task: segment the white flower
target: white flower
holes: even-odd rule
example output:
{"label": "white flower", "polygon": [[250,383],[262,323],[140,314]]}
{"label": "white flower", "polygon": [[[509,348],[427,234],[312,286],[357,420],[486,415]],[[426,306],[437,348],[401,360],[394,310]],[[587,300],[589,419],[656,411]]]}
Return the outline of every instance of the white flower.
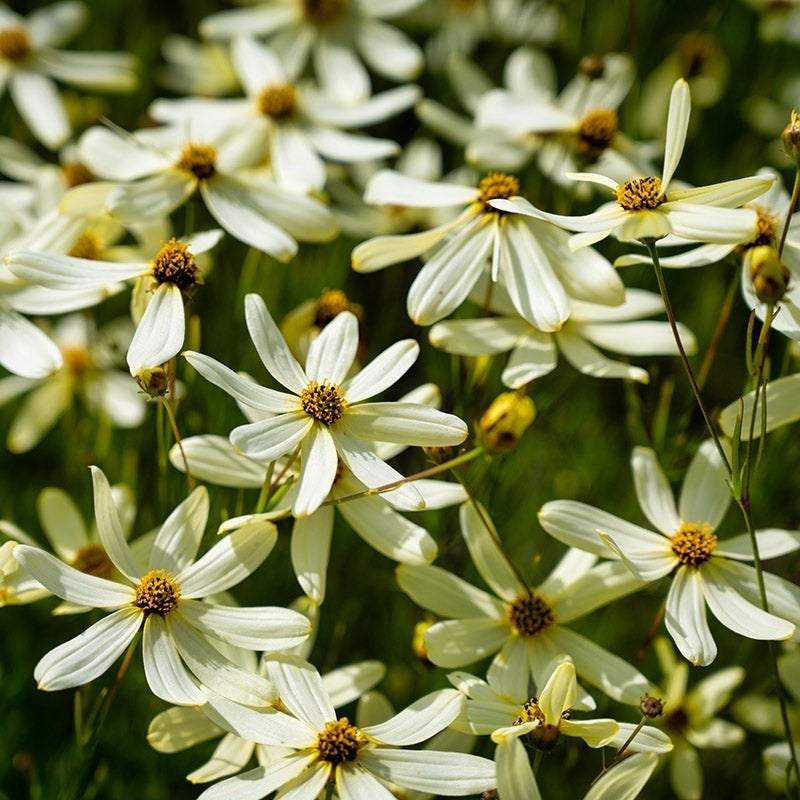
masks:
{"label": "white flower", "polygon": [[524,220],[521,215],[498,213],[492,206],[496,198],[516,196],[520,189],[516,177],[502,173],[490,173],[475,187],[418,180],[390,170],[381,170],[368,183],[365,200],[372,203],[430,207],[467,206],[455,219],[431,230],[400,236],[376,237],[358,245],[352,253],[353,268],[359,272],[369,272],[428,253],[426,262],[410,288],[407,301],[408,315],[419,325],[429,325],[452,313],[467,297],[487,269],[492,279],[502,281],[517,312],[531,324],[544,331],[558,330],[570,315],[568,292],[574,297],[600,303],[619,304],[624,298],[624,288],[619,278],[605,259],[590,250],[576,259],[566,246],[566,237],[556,228],[541,220]]}
{"label": "white flower", "polygon": [[241,670],[225,658],[214,643],[219,641],[252,650],[274,650],[293,646],[307,637],[311,628],[306,617],[281,607],[239,608],[210,604],[201,599],[237,584],[259,566],[272,549],[278,534],[267,522],[243,527],[221,540],[195,561],[208,516],[208,494],[200,486],[170,514],[155,538],[146,573],[142,573],[122,533],[121,525],[107,480],[100,470],[92,467],[98,533],[106,553],[127,582],[123,584],[80,572],[40,549],[19,544],[13,554],[36,579],[55,594],[72,603],[110,610],[110,614],[70,641],[52,650],[40,660],[33,672],[40,689],[51,691],[83,685],[105,672],[143,629],[143,655],[146,679],[154,695],[178,705],[200,705],[207,701],[202,685],[235,701],[259,707],[276,701],[276,692],[267,680]]}
{"label": "white flower", "polygon": [[[305,370],[295,361],[261,297],[252,294],[245,298],[245,314],[249,333],[264,366],[290,393],[268,389],[240,376],[216,360],[200,353],[186,352],[186,359],[206,378],[243,403],[269,415],[265,419],[233,429],[230,442],[245,455],[265,463],[298,450],[301,459],[293,507],[294,516],[304,517],[316,510],[332,490],[340,458],[358,479],[371,489],[403,479],[401,475],[376,455],[370,443],[378,441],[409,445],[432,446],[460,444],[468,432],[465,424],[459,418],[416,403],[364,402],[395,383],[416,360],[420,347],[411,339],[395,343],[352,377],[348,376],[358,348],[358,324],[354,314],[343,310],[310,345]],[[385,495],[388,502],[407,503],[412,507],[425,507],[421,496],[413,484],[406,484]]]}
{"label": "white flower", "polygon": [[[499,671],[501,665],[506,666],[501,693],[514,697],[527,696],[530,678],[538,686],[544,685],[554,659],[565,653],[572,659],[580,676],[614,698],[627,703],[637,703],[648,685],[646,678],[622,659],[568,628],[568,623],[640,588],[642,582],[620,564],[611,562],[595,566],[596,558],[571,549],[542,583],[535,587],[522,584],[486,528],[488,521],[485,511],[478,512],[472,504],[463,504],[460,515],[462,532],[477,570],[496,595],[489,594],[438,567],[401,565],[396,572],[400,587],[419,605],[446,619],[433,625],[425,633],[425,642],[431,662],[446,668],[460,667],[497,652],[492,669]],[[582,692],[581,703],[585,708],[594,708],[593,701]]]}
{"label": "white flower", "polygon": [[267,36],[267,44],[274,50],[290,72],[300,75],[311,56],[317,78],[329,94],[337,97],[346,104],[357,103],[370,95],[371,80],[359,56],[376,72],[393,80],[404,81],[413,79],[423,68],[423,55],[417,45],[404,33],[382,20],[400,15],[420,4],[422,0],[336,0],[327,3],[316,0],[271,0],[253,8],[224,11],[213,14],[200,22],[200,33],[207,38],[233,38],[239,36]]}
{"label": "white flower", "polygon": [[[598,347],[633,356],[678,354],[674,339],[667,322],[641,321],[642,317],[663,312],[663,302],[657,294],[635,289],[626,289],[624,302],[616,307],[572,300],[571,314],[560,330],[550,333],[541,331],[515,314],[500,284],[495,284],[492,290],[490,308],[502,316],[444,321],[433,326],[429,333],[431,343],[447,352],[465,356],[492,355],[512,351],[502,375],[503,384],[511,388],[519,388],[556,369],[558,351],[579,371],[590,376],[604,378],[625,378],[646,383],[650,380],[646,370],[621,361],[610,360],[599,351]],[[697,343],[690,331],[680,324],[681,337],[688,352],[694,352]]]}
{"label": "white flower", "polygon": [[51,149],[59,148],[70,136],[71,128],[53,78],[76,86],[111,91],[130,91],[137,85],[133,57],[124,53],[69,53],[55,48],[74,36],[83,25],[86,17],[86,8],[82,3],[66,0],[34,12],[26,19],[14,12],[4,4],[0,5],[0,86],[7,86],[15,106],[36,138]]}
{"label": "white flower", "polygon": [[754,176],[701,187],[671,190],[670,185],[684,147],[691,109],[691,102],[688,84],[681,78],[673,87],[667,124],[664,165],[661,177],[651,176],[633,178],[621,184],[607,176],[595,173],[573,173],[572,178],[602,185],[614,192],[616,199],[585,216],[564,216],[540,211],[523,198],[490,200],[491,206],[504,211],[549,220],[570,230],[580,231],[571,237],[571,246],[575,249],[598,242],[612,234],[621,241],[657,240],[669,234],[674,234],[685,239],[724,244],[746,242],[756,234],[756,213],[750,209],[734,208],[762,194],[771,184],[773,180]]}
{"label": "white flower", "polygon": [[[772,574],[764,575],[771,614],[761,610],[755,569],[739,562],[753,560],[749,537],[745,534],[719,542],[714,532],[726,514],[731,498],[726,471],[714,443],[709,439],[701,445],[687,470],[677,508],[670,487],[653,451],[639,446],[633,450],[632,467],[637,497],[642,509],[658,534],[593,507],[569,500],[546,503],[539,512],[539,520],[546,531],[561,541],[597,555],[621,559],[642,581],[652,581],[673,574],[666,601],[665,626],[683,655],[694,664],[706,666],[716,658],[717,649],[706,619],[706,605],[723,625],[747,638],[782,640],[796,635],[794,620],[800,620],[800,588]],[[800,548],[800,533],[771,529],[756,532],[761,558],[772,558]]]}
{"label": "white flower", "polygon": [[373,800],[394,800],[395,795],[383,786],[385,781],[407,788],[449,796],[479,793],[496,786],[494,763],[486,759],[466,754],[424,750],[404,750],[400,748],[424,741],[443,729],[459,714],[464,702],[463,694],[453,689],[444,689],[425,696],[385,722],[360,728],[350,724],[348,717],[338,718],[322,679],[310,664],[291,656],[275,657],[266,660],[268,675],[278,690],[283,706],[294,716],[276,711],[257,711],[229,702],[209,701],[209,711],[215,711],[217,721],[229,730],[252,741],[284,746],[285,754],[282,758],[217,784],[201,794],[202,800],[217,800],[232,797],[262,798],[277,790],[298,800],[315,800],[328,782],[335,782],[339,798],[369,798]]}

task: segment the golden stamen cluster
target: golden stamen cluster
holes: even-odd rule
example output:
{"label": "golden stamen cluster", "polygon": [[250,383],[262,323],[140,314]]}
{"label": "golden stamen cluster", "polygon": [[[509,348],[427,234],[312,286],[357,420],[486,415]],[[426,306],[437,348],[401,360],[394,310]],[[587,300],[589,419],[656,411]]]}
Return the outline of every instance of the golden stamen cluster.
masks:
{"label": "golden stamen cluster", "polygon": [[504,173],[496,172],[490,172],[480,181],[479,188],[479,201],[483,204],[485,212],[494,213],[503,213],[489,205],[489,201],[495,199],[506,199],[518,195],[520,188],[519,181],[515,176]]}
{"label": "golden stamen cluster", "polygon": [[325,729],[317,736],[317,748],[320,759],[335,765],[354,761],[357,757],[359,751],[366,742],[365,738],[358,728],[350,724],[347,716],[337,720],[326,723]]}
{"label": "golden stamen cluster", "polygon": [[547,628],[555,621],[552,609],[542,597],[533,592],[521,594],[510,603],[508,609],[508,619],[513,628],[523,636],[534,636]]}
{"label": "golden stamen cluster", "polygon": [[764,207],[758,204],[752,203],[745,206],[754,210],[757,216],[757,232],[755,237],[749,242],[742,246],[743,249],[747,249],[760,246],[769,246],[774,247],[777,243],[778,222],[772,214]]}
{"label": "golden stamen cluster", "polygon": [[191,173],[199,179],[206,179],[212,177],[215,173],[215,166],[217,151],[214,146],[206,144],[189,142],[184,146],[176,166],[181,169]]}
{"label": "golden stamen cluster", "polygon": [[163,616],[175,609],[178,605],[181,592],[178,584],[168,572],[162,569],[156,569],[149,572],[144,576],[136,587],[133,605],[143,610],[146,616],[155,613]]}
{"label": "golden stamen cluster", "polygon": [[[525,742],[535,749],[546,752],[554,748],[560,736],[560,731],[558,725],[546,723],[546,719],[538,704],[538,698],[533,698],[523,703],[522,712],[514,721],[513,725],[517,726],[531,722],[535,722],[539,724],[525,735]],[[568,719],[569,711],[565,711],[561,716]]]}
{"label": "golden stamen cluster", "polygon": [[85,165],[79,162],[73,162],[63,166],[62,170],[65,181],[69,187],[73,187],[95,181],[96,177]]}
{"label": "golden stamen cluster", "polygon": [[257,100],[257,106],[260,113],[274,119],[286,119],[294,113],[297,101],[297,92],[293,85],[286,83],[281,83],[268,86],[259,93]]}
{"label": "golden stamen cluster", "polygon": [[0,30],[0,56],[10,61],[18,62],[24,60],[29,54],[31,50],[30,41],[26,30],[22,28],[8,28],[4,30]]}
{"label": "golden stamen cluster", "polygon": [[320,384],[316,381],[312,381],[300,392],[300,398],[302,409],[313,418],[327,426],[333,425],[344,415],[347,405],[346,400],[339,386],[335,384],[331,384],[326,381]]}
{"label": "golden stamen cluster", "polygon": [[303,0],[303,12],[306,19],[309,23],[318,27],[330,27],[336,24],[345,16],[347,9],[347,0]]}
{"label": "golden stamen cluster", "polygon": [[660,178],[653,176],[643,178],[630,180],[617,187],[615,191],[617,203],[625,210],[630,211],[653,210],[667,200],[663,192]]}
{"label": "golden stamen cluster", "polygon": [[677,531],[671,538],[671,548],[682,564],[696,567],[708,560],[716,547],[718,540],[715,534],[711,533],[711,526],[706,523],[683,523]]}
{"label": "golden stamen cluster", "polygon": [[74,568],[84,573],[101,577],[106,577],[112,573],[114,566],[103,547],[99,544],[89,544],[79,550],[72,564]]}
{"label": "golden stamen cluster", "polygon": [[197,267],[194,255],[188,250],[188,245],[172,237],[168,242],[164,244],[153,260],[152,265],[153,276],[158,283],[172,283],[182,290],[197,283]]}
{"label": "golden stamen cluster", "polygon": [[69,256],[79,258],[91,260],[98,260],[101,249],[101,244],[97,235],[89,231],[85,231],[80,236],[68,253]]}
{"label": "golden stamen cluster", "polygon": [[87,349],[83,347],[70,347],[62,350],[62,355],[65,366],[72,375],[79,378],[83,377],[92,369],[92,361],[89,353]]}
{"label": "golden stamen cluster", "polygon": [[612,109],[600,109],[588,113],[581,122],[578,132],[579,150],[590,161],[595,162],[611,144],[618,130],[618,116],[616,111]]}
{"label": "golden stamen cluster", "polygon": [[323,328],[329,323],[341,312],[347,310],[361,309],[351,304],[347,296],[341,289],[324,291],[316,303],[314,323],[316,327]]}

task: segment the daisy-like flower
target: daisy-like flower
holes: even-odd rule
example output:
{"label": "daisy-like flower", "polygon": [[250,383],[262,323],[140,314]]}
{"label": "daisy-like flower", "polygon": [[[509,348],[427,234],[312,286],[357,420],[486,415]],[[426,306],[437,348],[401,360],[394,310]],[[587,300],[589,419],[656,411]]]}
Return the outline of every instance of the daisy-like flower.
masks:
{"label": "daisy-like flower", "polygon": [[145,676],[154,695],[177,705],[201,705],[208,699],[202,685],[235,701],[255,706],[267,705],[278,699],[273,686],[265,679],[234,666],[214,644],[215,640],[247,649],[272,651],[294,646],[310,635],[310,625],[307,617],[282,607],[238,608],[212,604],[201,599],[229,589],[255,570],[270,552],[277,538],[275,528],[267,523],[245,526],[225,537],[195,561],[208,516],[208,494],[200,486],[169,515],[156,536],[147,568],[143,575],[125,539],[108,482],[96,466],[92,470],[97,528],[105,552],[127,582],[121,583],[81,572],[38,548],[20,544],[14,550],[15,557],[31,575],[58,597],[79,605],[110,610],[110,614],[73,639],[49,652],[37,664],[34,674],[40,689],[50,691],[79,686],[99,677],[123,653],[142,629]]}
{"label": "daisy-like flower", "polygon": [[670,186],[684,147],[691,109],[690,90],[685,80],[680,79],[673,85],[667,123],[664,164],[661,176],[636,177],[621,184],[607,176],[595,173],[571,173],[572,178],[605,186],[614,193],[615,199],[586,216],[565,216],[540,211],[523,198],[493,199],[489,204],[500,210],[549,220],[569,230],[578,231],[570,240],[570,246],[575,249],[595,243],[613,234],[620,241],[653,241],[672,234],[688,240],[727,244],[745,242],[756,236],[757,216],[753,210],[735,208],[765,192],[772,183],[771,179],[754,176],[700,187],[681,189]]}
{"label": "daisy-like flower", "polygon": [[[438,567],[401,565],[396,572],[399,586],[419,605],[446,619],[433,625],[424,634],[429,660],[445,668],[462,667],[498,651],[492,665],[496,671],[502,664],[508,667],[502,692],[511,697],[528,697],[531,677],[536,686],[543,686],[550,674],[552,662],[565,653],[571,658],[579,675],[615,699],[634,704],[648,687],[646,678],[622,659],[568,628],[568,623],[641,587],[642,582],[617,563],[609,562],[595,566],[596,558],[571,549],[542,583],[535,587],[522,584],[487,529],[488,517],[469,503],[462,505],[460,515],[462,532],[477,570],[495,594],[489,594]],[[592,700],[582,692],[581,704],[593,709]]]}
{"label": "daisy-like flower", "polygon": [[359,56],[377,73],[392,80],[403,81],[413,80],[423,67],[423,54],[417,45],[404,33],[383,21],[400,15],[419,5],[423,0],[270,0],[253,8],[218,12],[200,21],[200,34],[208,38],[232,38],[240,36],[266,36],[268,44],[292,73],[301,74],[311,56],[317,77],[327,93],[347,104],[356,104],[371,94],[371,82],[367,71]]}
{"label": "daisy-like flower", "polygon": [[543,220],[524,220],[522,215],[500,213],[492,206],[500,198],[515,197],[520,192],[517,177],[503,173],[489,173],[477,187],[423,181],[389,170],[381,170],[368,183],[365,200],[372,203],[430,207],[467,205],[465,209],[451,221],[430,230],[401,236],[380,236],[359,244],[352,253],[353,268],[358,272],[371,272],[430,252],[426,262],[412,284],[407,299],[408,314],[419,325],[429,325],[452,313],[467,297],[487,269],[492,280],[502,280],[517,313],[542,331],[558,330],[570,315],[568,294],[592,302],[619,304],[624,298],[624,285],[608,262],[592,250],[585,251],[577,260],[559,230]]}
{"label": "daisy-like flower", "polygon": [[400,87],[347,106],[305,82],[298,83],[296,75],[287,70],[273,51],[249,37],[239,37],[232,43],[232,58],[247,97],[243,99],[203,100],[193,98],[177,100],[158,100],[151,106],[150,113],[158,121],[203,128],[204,120],[215,119],[220,123],[250,127],[259,132],[268,143],[270,168],[280,183],[300,191],[320,191],[326,183],[325,164],[327,160],[344,163],[383,159],[399,153],[399,146],[390,140],[351,133],[344,129],[374,125],[409,107],[419,98],[421,91],[415,86]]}
{"label": "daisy-like flower", "polygon": [[[264,388],[241,376],[209,356],[188,351],[184,356],[204,377],[246,405],[269,415],[265,419],[235,428],[230,435],[231,443],[245,455],[265,463],[299,450],[300,466],[292,511],[298,518],[310,515],[326,499],[334,483],[340,459],[364,485],[372,489],[404,479],[402,475],[383,461],[372,449],[372,441],[424,446],[457,445],[465,439],[468,427],[456,417],[417,403],[387,402],[364,402],[395,383],[416,360],[420,347],[412,340],[403,340],[391,346],[355,375],[348,377],[358,349],[358,321],[350,311],[340,312],[310,345],[305,369],[294,359],[261,297],[250,293],[245,300],[245,316],[251,339],[265,368],[290,393]],[[405,503],[407,507],[424,507],[424,500],[413,484],[405,484],[384,495],[392,503]]]}
{"label": "daisy-like flower", "polygon": [[297,241],[328,241],[336,235],[337,229],[329,210],[318,200],[278,185],[265,169],[256,169],[265,153],[266,143],[260,131],[251,127],[221,124],[218,120],[206,119],[203,127],[194,126],[189,135],[184,124],[142,130],[129,134],[97,126],[89,129],[80,139],[78,147],[81,160],[97,177],[122,184],[104,197],[107,210],[122,222],[138,222],[160,218],[170,213],[198,192],[209,211],[222,228],[239,240],[282,261],[288,261],[298,251]]}
{"label": "daisy-like flower", "polygon": [[226,729],[252,741],[284,747],[284,755],[270,763],[224,781],[206,790],[200,797],[204,800],[238,797],[258,800],[278,789],[280,795],[305,800],[315,800],[329,781],[335,783],[339,798],[369,798],[373,800],[394,800],[395,795],[383,785],[383,780],[406,788],[450,796],[479,793],[496,786],[495,766],[490,760],[467,754],[425,750],[404,750],[400,748],[425,741],[450,724],[463,708],[464,696],[454,689],[444,689],[425,696],[385,722],[360,728],[352,725],[347,717],[338,718],[322,679],[311,665],[294,656],[272,656],[266,662],[269,679],[276,686],[286,713],[269,710],[259,712],[230,702],[209,701],[209,710]]}
{"label": "daisy-like flower", "polygon": [[11,452],[20,453],[29,451],[41,441],[71,406],[79,402],[101,421],[109,422],[115,427],[126,429],[138,427],[146,416],[146,405],[132,380],[118,367],[122,365],[121,351],[131,339],[130,322],[122,319],[122,325],[112,324],[96,332],[92,321],[84,315],[73,314],[60,319],[52,329],[52,339],[60,355],[60,365],[42,378],[11,376],[0,379],[0,405],[22,395],[27,395],[14,417],[8,431],[6,445]]}
{"label": "daisy-like flower", "polygon": [[499,796],[505,800],[541,800],[541,795],[523,743],[538,752],[548,752],[555,748],[562,735],[583,739],[590,747],[599,748],[611,742],[620,728],[613,719],[573,720],[570,712],[579,697],[574,664],[563,660],[552,671],[537,697],[508,695],[500,675],[503,670],[495,670],[487,682],[467,673],[453,673],[448,676],[451,682],[467,696],[465,711],[455,725],[478,735],[489,735],[497,745],[494,758],[497,766],[497,787]]}
{"label": "daisy-like flower", "polygon": [[[652,449],[639,447],[633,450],[632,467],[636,494],[644,514],[659,534],[582,503],[567,500],[548,502],[539,512],[539,520],[546,531],[562,542],[600,556],[621,559],[641,581],[653,581],[673,575],[666,600],[665,626],[682,654],[694,664],[705,666],[715,660],[717,648],[706,619],[706,606],[723,625],[745,637],[761,640],[782,640],[796,636],[795,621],[800,620],[800,588],[770,573],[764,575],[771,614],[761,610],[755,568],[740,562],[752,560],[750,541],[746,533],[720,542],[714,532],[723,519],[731,499],[725,467],[712,440],[702,443],[686,472],[677,508],[668,482]],[[756,533],[761,558],[772,558],[800,549],[800,533],[771,529]]]}
{"label": "daisy-like flower", "polygon": [[[490,308],[501,316],[439,322],[430,329],[429,336],[431,343],[447,352],[465,356],[493,355],[512,351],[502,375],[503,384],[511,388],[519,388],[555,369],[559,350],[570,364],[586,375],[603,378],[625,378],[645,383],[649,381],[648,372],[640,367],[607,358],[597,347],[632,356],[678,355],[674,339],[667,322],[643,321],[642,317],[663,313],[663,302],[657,294],[635,289],[626,289],[624,302],[617,306],[607,306],[575,300],[571,302],[572,313],[561,329],[552,333],[542,332],[516,314],[499,282],[492,288]],[[692,333],[680,325],[681,337],[688,352],[694,352],[696,343]],[[480,297],[480,289],[473,296]]]}
{"label": "daisy-like flower", "polygon": [[6,86],[17,109],[36,138],[52,150],[60,147],[70,136],[71,128],[53,78],[79,87],[113,91],[130,91],[136,87],[135,60],[130,54],[118,53],[65,52],[56,48],[74,36],[84,24],[87,10],[83,3],[66,0],[34,12],[25,19],[4,5],[0,5],[0,85]]}
{"label": "daisy-like flower", "polygon": [[685,662],[678,662],[667,638],[659,637],[654,644],[665,683],[663,696],[664,716],[656,719],[668,733],[675,747],[670,756],[670,782],[680,800],[702,800],[704,782],[698,749],[735,747],[745,740],[745,731],[737,725],[717,717],[717,713],[730,701],[732,695],[745,678],[745,670],[738,666],[731,666],[715,672],[702,680],[692,689],[688,691],[689,665]]}
{"label": "daisy-like flower", "polygon": [[183,240],[173,238],[164,244],[150,262],[117,263],[60,255],[25,251],[11,252],[6,261],[8,268],[22,280],[56,290],[105,289],[125,280],[138,279],[134,295],[134,315],[139,320],[127,353],[127,362],[131,375],[137,377],[167,362],[177,354],[183,345],[185,333],[185,302],[201,279],[196,257],[214,247],[222,236],[222,231],[213,230],[196,234]]}

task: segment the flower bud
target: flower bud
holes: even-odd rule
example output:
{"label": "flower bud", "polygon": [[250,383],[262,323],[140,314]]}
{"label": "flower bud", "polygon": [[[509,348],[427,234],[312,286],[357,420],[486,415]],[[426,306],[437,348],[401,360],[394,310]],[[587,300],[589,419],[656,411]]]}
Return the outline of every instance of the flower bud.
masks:
{"label": "flower bud", "polygon": [[657,698],[649,695],[644,695],[640,701],[640,710],[645,717],[654,718],[663,715],[664,702],[661,698]]}
{"label": "flower bud", "polygon": [[769,246],[757,246],[747,251],[747,258],[750,276],[758,299],[763,303],[776,304],[782,299],[788,288],[790,276],[789,270],[781,263],[779,254],[776,248]]}
{"label": "flower bud", "polygon": [[520,438],[535,419],[536,409],[532,399],[527,395],[516,392],[507,392],[499,395],[482,416],[479,423],[479,437],[484,447],[493,452],[502,453],[511,452],[516,446]]}
{"label": "flower bud", "polygon": [[784,129],[781,134],[781,138],[785,154],[794,161],[796,165],[800,166],[800,115],[796,109],[792,109],[789,123]]}
{"label": "flower bud", "polygon": [[163,367],[157,367],[155,368],[142,370],[136,374],[135,379],[143,392],[153,398],[161,397],[168,393],[170,386],[169,376]]}

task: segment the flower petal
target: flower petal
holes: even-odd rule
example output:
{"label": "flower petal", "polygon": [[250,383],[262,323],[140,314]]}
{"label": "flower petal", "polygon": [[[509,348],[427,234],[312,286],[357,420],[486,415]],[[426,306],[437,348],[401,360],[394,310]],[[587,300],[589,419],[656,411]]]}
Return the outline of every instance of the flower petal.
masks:
{"label": "flower petal", "polygon": [[703,666],[710,664],[716,656],[717,648],[707,623],[705,599],[703,595],[702,578],[696,569],[683,565],[676,573],[667,596],[665,618],[666,627],[681,653],[693,664]]}
{"label": "flower petal", "polygon": [[168,702],[178,705],[203,705],[206,701],[206,695],[189,676],[170,637],[163,617],[157,614],[152,614],[145,620],[142,650],[146,678],[151,691],[158,697]]}
{"label": "flower petal", "polygon": [[464,695],[456,689],[444,689],[427,694],[385,722],[364,728],[363,732],[372,739],[382,744],[399,747],[416,744],[430,738],[447,726],[457,717],[464,707]]}
{"label": "flower petal", "polygon": [[336,713],[326,691],[320,675],[312,665],[295,656],[279,655],[275,654],[264,660],[269,677],[275,685],[283,703],[289,711],[299,719],[307,723],[318,731],[323,731],[327,723],[336,719]]}
{"label": "flower petal", "polygon": [[104,548],[109,557],[119,571],[129,579],[132,583],[137,584],[141,576],[140,570],[132,554],[125,537],[111,489],[104,474],[98,467],[90,466],[93,483],[95,516],[99,537]]}
{"label": "flower petal", "polygon": [[197,487],[186,500],[182,501],[170,514],[161,527],[156,537],[149,559],[148,569],[163,569],[176,577],[196,556],[208,517],[209,505],[208,491],[203,487]]}
{"label": "flower petal", "polygon": [[655,453],[651,448],[635,447],[632,455],[631,464],[635,487],[640,506],[649,520],[656,528],[667,536],[671,536],[680,526],[681,521],[676,508],[673,493],[664,473],[659,464]]}
{"label": "flower petal", "polygon": [[665,147],[664,166],[661,181],[663,189],[666,192],[682,155],[691,112],[691,96],[689,84],[681,77],[674,85],[671,92],[667,123]]}
{"label": "flower petal", "polygon": [[727,482],[727,470],[717,448],[712,440],[705,440],[700,446],[690,464],[683,482],[678,507],[680,518],[686,522],[698,522],[711,524],[712,529],[716,529],[723,519],[731,501],[731,492]]}
{"label": "flower petal", "polygon": [[355,375],[343,383],[342,387],[349,403],[357,403],[375,396],[394,384],[404,375],[416,360],[419,354],[419,345],[414,341],[409,339],[396,342],[381,353]]}
{"label": "flower petal", "polygon": [[[291,546],[291,558],[294,571],[298,581],[305,594],[318,604],[323,602],[326,589],[326,577],[334,520],[334,511],[332,506],[323,506],[307,516],[296,520],[292,529]],[[352,505],[348,503],[342,507]]]}

